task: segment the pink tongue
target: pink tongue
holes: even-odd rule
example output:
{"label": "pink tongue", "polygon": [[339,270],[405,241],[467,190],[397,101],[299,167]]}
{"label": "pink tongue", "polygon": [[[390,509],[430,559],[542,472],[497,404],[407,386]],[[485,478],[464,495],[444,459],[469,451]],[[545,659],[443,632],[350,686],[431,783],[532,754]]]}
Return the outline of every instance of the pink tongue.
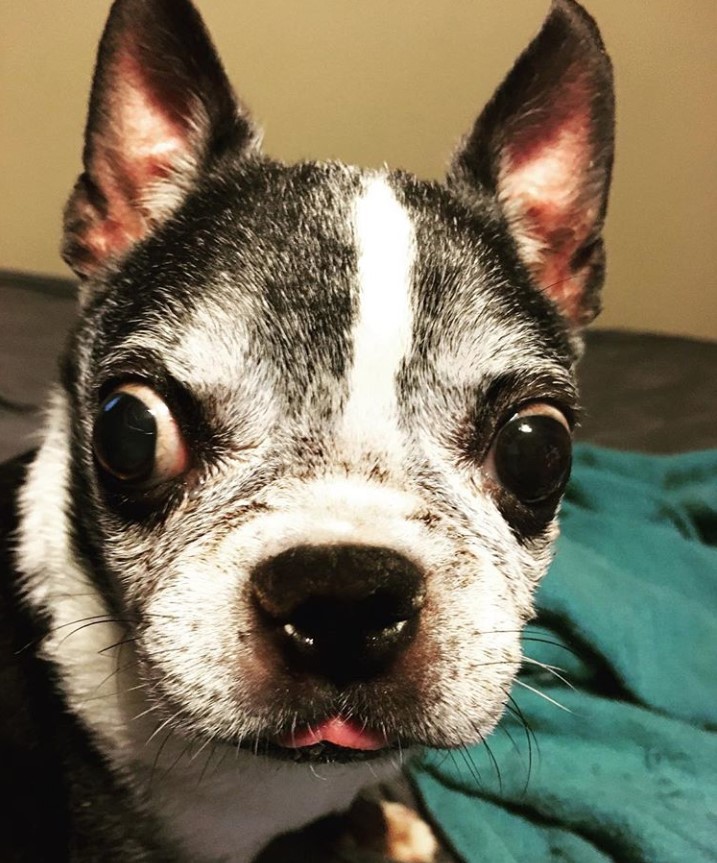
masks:
{"label": "pink tongue", "polygon": [[279,745],[289,748],[300,748],[314,745],[321,742],[326,742],[349,749],[372,751],[380,750],[389,744],[384,734],[364,728],[350,720],[345,720],[338,717],[334,717],[310,728],[300,729],[282,736],[277,741]]}

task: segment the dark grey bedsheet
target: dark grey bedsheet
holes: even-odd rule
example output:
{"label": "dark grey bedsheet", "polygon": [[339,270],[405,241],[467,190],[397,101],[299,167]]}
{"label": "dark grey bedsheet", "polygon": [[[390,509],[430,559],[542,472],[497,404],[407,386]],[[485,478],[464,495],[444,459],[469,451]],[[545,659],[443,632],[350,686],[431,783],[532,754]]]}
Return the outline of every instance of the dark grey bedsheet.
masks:
{"label": "dark grey bedsheet", "polygon": [[[717,400],[715,396],[717,372],[717,343],[651,334],[598,330],[587,333],[586,350],[580,371],[585,411],[578,438],[606,446],[653,452],[668,452],[717,446]],[[0,274],[0,461],[32,447],[41,416],[33,407],[41,404],[47,385],[56,375],[56,358],[76,311],[70,283],[52,279],[40,285],[37,280]]]}
{"label": "dark grey bedsheet", "polygon": [[717,342],[706,341],[652,334],[605,330],[589,332],[586,339],[586,352],[580,367],[581,389],[585,411],[578,437],[583,440],[610,447],[661,453],[717,447]]}

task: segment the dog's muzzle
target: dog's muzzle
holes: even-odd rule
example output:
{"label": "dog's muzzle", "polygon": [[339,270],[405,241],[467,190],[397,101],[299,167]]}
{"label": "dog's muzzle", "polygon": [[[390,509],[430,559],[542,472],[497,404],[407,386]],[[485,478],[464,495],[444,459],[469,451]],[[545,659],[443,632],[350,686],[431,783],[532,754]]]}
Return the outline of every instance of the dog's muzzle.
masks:
{"label": "dog's muzzle", "polygon": [[425,596],[423,571],[414,563],[392,549],[357,545],[304,545],[291,548],[259,564],[252,573],[251,587],[259,618],[292,669],[320,676],[339,686],[371,678],[384,670],[415,636]]}

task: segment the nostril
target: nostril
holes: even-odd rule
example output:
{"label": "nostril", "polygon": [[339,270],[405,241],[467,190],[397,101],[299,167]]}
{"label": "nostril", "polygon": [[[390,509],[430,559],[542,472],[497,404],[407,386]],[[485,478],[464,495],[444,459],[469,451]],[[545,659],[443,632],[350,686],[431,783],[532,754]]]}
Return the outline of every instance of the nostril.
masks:
{"label": "nostril", "polygon": [[302,602],[293,610],[284,626],[286,634],[298,639],[309,639],[314,646],[317,642],[327,643],[344,640],[350,637],[368,644],[382,638],[389,639],[398,637],[408,622],[418,613],[418,603],[408,601],[402,596],[379,590],[363,599],[348,602],[330,597],[311,597]]}
{"label": "nostril", "polygon": [[416,631],[419,612],[392,597],[376,594],[361,601],[350,603],[325,597],[312,597],[299,604],[287,620],[281,623],[280,640],[289,659],[301,667],[341,682],[363,678],[375,673],[400,652],[412,639]]}

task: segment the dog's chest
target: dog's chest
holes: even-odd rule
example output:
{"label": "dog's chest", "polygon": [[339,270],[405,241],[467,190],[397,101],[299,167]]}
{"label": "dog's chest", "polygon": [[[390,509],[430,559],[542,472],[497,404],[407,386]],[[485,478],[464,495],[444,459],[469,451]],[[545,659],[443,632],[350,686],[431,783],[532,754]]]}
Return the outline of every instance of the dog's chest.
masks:
{"label": "dog's chest", "polygon": [[397,767],[389,762],[373,763],[370,769],[360,766],[319,765],[313,772],[304,765],[278,764],[226,747],[212,751],[207,748],[194,756],[188,755],[167,774],[154,778],[149,785],[149,808],[165,829],[169,838],[180,846],[189,860],[198,862],[247,863],[278,834],[294,830],[330,813],[347,810],[360,789],[394,773]]}

